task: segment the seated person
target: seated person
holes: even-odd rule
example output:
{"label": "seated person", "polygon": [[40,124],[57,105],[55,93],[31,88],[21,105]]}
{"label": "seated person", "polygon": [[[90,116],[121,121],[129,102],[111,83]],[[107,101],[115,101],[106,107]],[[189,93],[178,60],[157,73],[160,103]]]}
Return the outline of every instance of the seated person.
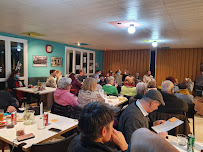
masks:
{"label": "seated person", "polygon": [[[114,95],[118,96],[118,92],[117,87],[119,85],[116,85],[114,79],[114,77],[110,76],[106,78],[106,80],[107,84],[103,86],[103,88],[104,92],[108,94],[109,95]],[[115,83],[115,86],[112,85],[114,85]]]}
{"label": "seated person", "polygon": [[62,78],[61,71],[59,70],[57,70],[55,71],[56,75],[56,82],[58,85],[59,80]]}
{"label": "seated person", "polygon": [[179,89],[178,84],[178,80],[171,76],[167,76],[169,77],[166,77],[166,81],[167,80],[171,81],[174,85],[174,92],[177,92]]}
{"label": "seated person", "polygon": [[147,72],[143,77],[143,82],[147,84],[153,79],[154,79],[152,75],[151,76],[151,71],[150,70],[148,71]]}
{"label": "seated person", "polygon": [[129,103],[132,103],[138,100],[139,99],[141,99],[147,91],[148,90],[147,85],[147,84],[143,82],[139,82],[136,86],[136,95],[135,96],[130,98],[129,101]]}
{"label": "seated person", "polygon": [[11,113],[18,110],[15,110],[18,108],[19,104],[17,100],[17,99],[14,98],[10,93],[10,92],[3,90],[1,90],[0,93],[0,109],[3,109],[5,113],[6,112]]}
{"label": "seated person", "polygon": [[149,81],[148,86],[148,90],[153,89],[157,90],[156,85],[156,80],[155,79],[151,79],[151,81]]}
{"label": "seated person", "polygon": [[133,76],[127,76],[125,79],[124,84],[125,85],[121,87],[121,94],[125,95],[126,96],[135,96],[136,94],[136,90],[134,78]]}
{"label": "seated person", "polygon": [[190,94],[188,88],[187,90],[188,86],[188,83],[184,82],[181,83],[177,86],[179,86],[179,90],[178,90],[176,94],[175,92],[176,97],[180,98],[181,99],[188,104],[192,104],[194,100],[194,96]]}
{"label": "seated person", "polygon": [[98,91],[103,88],[102,87],[99,83],[100,81],[99,75],[97,74],[96,74],[91,76],[93,77],[91,78],[95,78],[97,81],[97,83],[95,91]]}
{"label": "seated person", "polygon": [[7,80],[8,88],[13,91],[13,94],[12,95],[18,99],[20,101],[22,101],[22,97],[25,96],[22,94],[25,94],[21,91],[15,90],[15,88],[21,87],[25,87],[25,85],[22,80],[21,82],[19,79],[20,75],[19,71],[15,70],[13,70],[10,75],[8,79]]}
{"label": "seated person", "polygon": [[50,74],[47,78],[46,83],[46,87],[48,87],[57,88],[56,77],[55,79],[56,75],[56,71],[54,70],[50,70]]}
{"label": "seated person", "polygon": [[192,94],[194,86],[194,82],[191,82],[193,81],[189,78],[185,78],[185,82],[188,83],[188,87],[187,88],[190,94]]}
{"label": "seated person", "polygon": [[69,76],[69,78],[73,79],[72,80],[71,85],[72,85],[71,89],[76,89],[77,91],[77,95],[79,91],[80,90],[82,85],[80,81],[79,81],[75,78],[75,74],[73,73],[72,72]]}
{"label": "seated person", "polygon": [[84,70],[82,69],[80,69],[80,73],[78,77],[76,78],[81,82],[85,81],[83,80],[87,78],[86,77],[84,74]]}
{"label": "seated person", "polygon": [[[164,120],[158,120],[154,122],[150,122],[148,115],[155,110],[157,110],[160,105],[165,105],[163,98],[160,92],[152,89],[152,90],[147,91],[147,92],[142,98],[142,99],[137,100],[136,103],[133,103],[128,106],[122,113],[119,120],[118,130],[122,132],[128,144],[130,141],[132,135],[134,131],[140,128],[148,128],[148,129],[152,126],[158,125],[165,122]],[[165,134],[161,133],[161,136]]]}
{"label": "seated person", "polygon": [[142,79],[141,76],[140,78],[138,71],[135,75],[135,85],[143,80]]}
{"label": "seated person", "polygon": [[100,94],[98,91],[95,91],[97,83],[97,80],[93,78],[86,78],[84,82],[83,83],[81,88],[82,88],[79,92],[78,96],[78,100],[77,100],[80,105],[81,109],[82,108],[87,104],[91,102],[99,101],[101,102],[105,102],[105,100]]}
{"label": "seated person", "polygon": [[105,76],[104,78],[102,74],[100,75],[99,76],[100,82],[98,83],[102,86],[106,84],[105,80]]}
{"label": "seated person", "polygon": [[175,96],[174,93],[174,85],[171,81],[167,80],[163,82],[161,86],[161,93],[163,97],[165,104],[165,106],[160,106],[158,110],[157,110],[158,112],[174,114],[183,114],[188,111],[188,107],[187,103],[186,103],[180,99]]}
{"label": "seated person", "polygon": [[[80,132],[79,136],[76,136],[71,142],[68,148],[68,152],[116,152],[119,150],[112,148],[113,144],[118,147],[121,151],[125,151],[129,148],[122,133],[118,131],[113,128],[114,120],[114,114],[113,109],[106,104],[104,103],[93,102],[85,106],[83,111],[80,117],[78,126],[80,131]],[[111,143],[105,144],[108,142],[112,142],[112,146],[108,145]]]}
{"label": "seated person", "polygon": [[137,130],[133,133],[131,140],[130,152],[165,152],[178,152],[178,150],[171,144],[166,140],[161,137],[153,132],[145,128],[141,128]]}
{"label": "seated person", "polygon": [[115,79],[116,83],[120,86],[122,86],[122,81],[121,70],[119,68],[119,70],[115,72]]}
{"label": "seated person", "polygon": [[76,98],[71,92],[70,94],[71,82],[72,80],[69,78],[64,77],[60,79],[58,85],[57,89],[56,90],[54,93],[54,99],[57,104],[64,106],[71,105],[73,107],[78,105],[78,103]]}
{"label": "seated person", "polygon": [[127,70],[126,68],[125,71],[122,77],[122,82],[124,82],[126,77],[130,75],[129,72],[128,68]]}

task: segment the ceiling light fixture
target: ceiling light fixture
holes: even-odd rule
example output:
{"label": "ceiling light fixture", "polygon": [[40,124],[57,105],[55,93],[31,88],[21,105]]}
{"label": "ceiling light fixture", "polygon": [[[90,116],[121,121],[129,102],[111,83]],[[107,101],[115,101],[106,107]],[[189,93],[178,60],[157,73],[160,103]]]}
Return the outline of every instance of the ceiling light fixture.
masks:
{"label": "ceiling light fixture", "polygon": [[158,47],[156,46],[158,45],[156,41],[154,41],[153,43],[152,41],[152,46],[154,47]]}
{"label": "ceiling light fixture", "polygon": [[80,45],[79,41],[77,45],[80,46]]}
{"label": "ceiling light fixture", "polygon": [[128,33],[130,34],[134,34],[136,30],[134,26],[134,24],[130,24],[129,28],[128,29]]}

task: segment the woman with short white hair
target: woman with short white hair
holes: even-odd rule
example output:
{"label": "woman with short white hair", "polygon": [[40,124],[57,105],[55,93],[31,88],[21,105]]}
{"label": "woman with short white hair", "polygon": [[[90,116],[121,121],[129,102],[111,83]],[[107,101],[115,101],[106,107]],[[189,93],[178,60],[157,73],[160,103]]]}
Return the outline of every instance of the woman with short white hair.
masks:
{"label": "woman with short white hair", "polygon": [[72,80],[69,78],[63,77],[59,80],[58,85],[58,86],[55,92],[54,93],[54,99],[57,104],[64,106],[70,105],[73,106],[73,107],[78,105],[78,103],[75,96],[74,95],[70,93],[71,84]]}

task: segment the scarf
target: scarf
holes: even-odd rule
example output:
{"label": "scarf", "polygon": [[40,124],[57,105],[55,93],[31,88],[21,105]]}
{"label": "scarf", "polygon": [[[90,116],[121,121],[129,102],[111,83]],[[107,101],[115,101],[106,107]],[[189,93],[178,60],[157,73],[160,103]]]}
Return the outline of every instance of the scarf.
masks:
{"label": "scarf", "polygon": [[175,93],[182,93],[180,94],[190,95],[189,91],[187,90],[189,89],[180,89]]}
{"label": "scarf", "polygon": [[129,87],[135,87],[135,85],[133,84],[129,85],[131,84],[124,84],[124,86]]}

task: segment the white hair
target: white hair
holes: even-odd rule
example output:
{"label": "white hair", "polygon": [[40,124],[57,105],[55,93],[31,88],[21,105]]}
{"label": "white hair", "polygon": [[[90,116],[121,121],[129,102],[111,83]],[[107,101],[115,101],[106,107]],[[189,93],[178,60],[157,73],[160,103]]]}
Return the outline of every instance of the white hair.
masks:
{"label": "white hair", "polygon": [[68,85],[70,85],[72,81],[72,79],[71,78],[63,77],[59,80],[58,84],[58,88],[61,89],[66,89]]}
{"label": "white hair", "polygon": [[163,82],[161,86],[161,91],[167,93],[173,88],[174,88],[174,85],[171,81],[167,80]]}
{"label": "white hair", "polygon": [[108,84],[110,84],[112,80],[113,81],[114,81],[114,77],[112,76],[110,76],[106,78],[107,85]]}
{"label": "white hair", "polygon": [[147,84],[143,82],[139,82],[136,86],[136,94],[143,95],[146,93],[147,89]]}

